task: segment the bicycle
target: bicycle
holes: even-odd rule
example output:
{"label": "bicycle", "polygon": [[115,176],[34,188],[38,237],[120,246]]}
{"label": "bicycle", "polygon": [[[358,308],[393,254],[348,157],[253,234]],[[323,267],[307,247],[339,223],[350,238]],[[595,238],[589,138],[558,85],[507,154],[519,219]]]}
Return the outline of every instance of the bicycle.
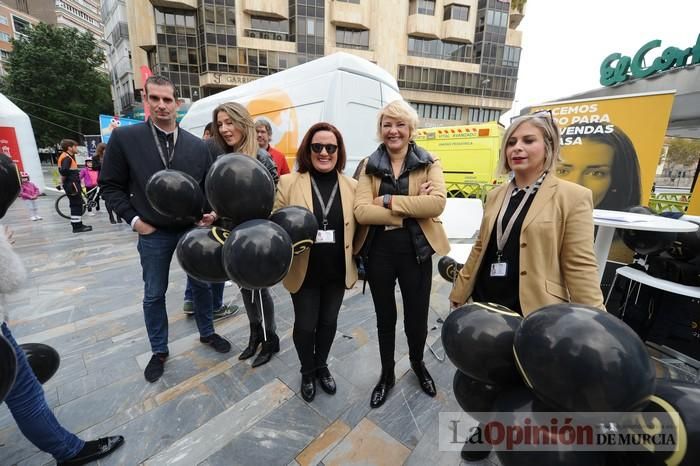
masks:
{"label": "bicycle", "polygon": [[[98,196],[100,195],[101,190],[99,185],[87,191],[83,188],[80,192],[83,202],[82,201],[81,215],[83,215],[88,208],[92,209],[96,209]],[[55,210],[60,216],[66,219],[71,219],[69,199],[67,194],[62,194],[55,202]]]}

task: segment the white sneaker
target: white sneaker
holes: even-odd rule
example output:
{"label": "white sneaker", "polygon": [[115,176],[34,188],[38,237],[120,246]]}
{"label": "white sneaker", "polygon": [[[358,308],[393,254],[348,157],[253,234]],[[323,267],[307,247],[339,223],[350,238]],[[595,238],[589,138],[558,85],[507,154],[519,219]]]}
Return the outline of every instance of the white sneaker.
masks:
{"label": "white sneaker", "polygon": [[43,220],[43,217],[37,215],[35,218],[37,219],[35,220]]}
{"label": "white sneaker", "polygon": [[227,280],[229,281],[226,281],[224,286],[226,287],[230,287],[233,286],[233,282],[231,280]]}
{"label": "white sneaker", "polygon": [[31,221],[35,221],[39,220],[39,217],[37,216],[31,216],[30,219]]}
{"label": "white sneaker", "polygon": [[87,215],[90,216],[94,216],[97,215],[93,212],[88,212]]}

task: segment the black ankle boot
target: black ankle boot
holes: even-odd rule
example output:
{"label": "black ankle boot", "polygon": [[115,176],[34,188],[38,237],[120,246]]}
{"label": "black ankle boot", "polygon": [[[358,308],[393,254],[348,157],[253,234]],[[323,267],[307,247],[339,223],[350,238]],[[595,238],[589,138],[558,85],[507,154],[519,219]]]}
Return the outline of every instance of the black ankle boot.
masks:
{"label": "black ankle boot", "polygon": [[392,367],[391,371],[383,371],[379,381],[372,392],[370,404],[371,408],[377,408],[383,405],[391,389],[395,383],[395,375]]}
{"label": "black ankle boot", "polygon": [[245,349],[239,356],[239,360],[244,360],[254,356],[257,351],[258,346],[263,342],[262,327],[258,325],[254,325],[250,324],[250,334],[248,346]]}
{"label": "black ankle boot", "polygon": [[86,232],[92,231],[92,226],[85,225],[81,222],[77,222],[79,223],[71,223],[72,227],[73,233],[77,233]]}
{"label": "black ankle boot", "polygon": [[411,360],[411,366],[419,381],[421,387],[423,391],[427,394],[432,397],[436,397],[436,389],[435,384],[432,378],[425,367],[423,361],[415,362]]}
{"label": "black ankle boot", "polygon": [[311,375],[302,375],[301,386],[301,390],[300,392],[302,397],[306,402],[310,402],[314,399],[316,391],[315,380],[314,376],[310,374]]}
{"label": "black ankle boot", "polygon": [[262,348],[260,353],[253,362],[251,366],[254,368],[260,366],[269,362],[273,354],[279,352],[280,348],[279,343],[279,339],[276,334],[268,335],[268,340],[262,343]]}

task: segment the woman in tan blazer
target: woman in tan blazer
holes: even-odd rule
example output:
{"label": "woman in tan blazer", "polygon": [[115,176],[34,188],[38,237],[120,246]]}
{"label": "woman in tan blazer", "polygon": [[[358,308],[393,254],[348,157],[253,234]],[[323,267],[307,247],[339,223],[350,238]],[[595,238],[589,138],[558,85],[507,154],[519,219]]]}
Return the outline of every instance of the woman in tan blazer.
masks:
{"label": "woman in tan blazer", "polygon": [[313,212],[319,224],[319,233],[312,247],[295,256],[289,272],[283,281],[283,285],[291,294],[295,316],[293,332],[293,339],[301,364],[301,396],[309,403],[314,399],[316,390],[316,378],[324,392],[333,395],[336,391],[336,383],[327,366],[327,360],[337,327],[337,319],[346,288],[351,288],[357,280],[357,271],[352,254],[352,242],[355,231],[355,220],[353,214],[356,181],[342,174],[346,161],[345,147],[340,132],[332,125],[323,122],[313,125],[307,132],[300,145],[296,158],[298,168],[296,172],[281,176],[274,210],[291,205],[303,206]]}
{"label": "woman in tan blazer", "polygon": [[488,301],[504,305],[524,315],[550,304],[572,302],[594,306],[604,310],[593,244],[592,194],[590,190],[576,184],[556,178],[554,174],[560,146],[559,130],[548,111],[516,118],[504,135],[499,164],[501,174],[512,173],[512,181],[490,192],[486,201],[479,236],[465,265],[457,277],[450,299],[452,307],[463,305],[470,297],[475,301]]}
{"label": "woman in tan blazer", "polygon": [[395,286],[398,279],[403,301],[404,325],[409,347],[409,359],[423,391],[430,396],[436,396],[435,385],[423,362],[423,355],[427,334],[427,321],[432,279],[432,255],[436,252],[444,256],[449,250],[448,240],[438,217],[444,211],[446,195],[444,179],[440,163],[411,140],[419,120],[416,112],[403,100],[391,102],[381,110],[378,119],[378,136],[383,142],[374,153],[369,156],[360,174],[355,203],[355,217],[361,226],[356,243],[356,251],[366,259],[367,278],[371,291],[376,313],[382,372],[379,382],[372,392],[370,406],[375,409],[383,404],[395,382],[394,367],[394,353],[397,312],[395,297]]}

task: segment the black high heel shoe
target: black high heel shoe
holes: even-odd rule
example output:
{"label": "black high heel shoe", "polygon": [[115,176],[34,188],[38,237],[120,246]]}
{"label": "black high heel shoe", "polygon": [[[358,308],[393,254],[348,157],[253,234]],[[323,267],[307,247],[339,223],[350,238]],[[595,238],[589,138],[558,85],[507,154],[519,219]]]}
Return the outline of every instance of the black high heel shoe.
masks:
{"label": "black high heel shoe", "polygon": [[262,327],[251,325],[250,328],[250,334],[248,346],[244,350],[239,356],[238,360],[245,360],[255,355],[260,344],[263,343]]}
{"label": "black high heel shoe", "polygon": [[421,387],[424,392],[431,397],[435,397],[437,393],[436,388],[434,381],[428,372],[423,362],[424,361],[416,362],[411,361],[411,366],[419,381]]}
{"label": "black high heel shoe", "polygon": [[260,366],[269,362],[272,357],[275,353],[279,352],[280,348],[279,343],[279,339],[277,335],[274,334],[269,337],[268,341],[262,341],[262,348],[260,354],[256,357],[251,366],[254,368]]}
{"label": "black high heel shoe", "polygon": [[377,408],[383,405],[386,400],[391,389],[395,384],[395,376],[392,368],[392,372],[383,372],[378,383],[375,387],[372,392],[370,403],[371,408]]}

